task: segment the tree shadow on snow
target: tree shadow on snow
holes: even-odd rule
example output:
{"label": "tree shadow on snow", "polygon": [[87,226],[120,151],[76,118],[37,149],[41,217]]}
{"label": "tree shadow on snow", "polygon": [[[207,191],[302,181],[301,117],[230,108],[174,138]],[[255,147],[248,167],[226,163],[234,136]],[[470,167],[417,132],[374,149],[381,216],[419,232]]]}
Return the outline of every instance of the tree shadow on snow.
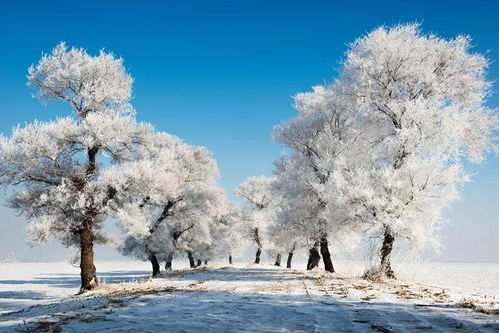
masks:
{"label": "tree shadow on snow", "polygon": [[0,312],[6,311],[10,311],[18,309],[24,306],[28,303],[34,300],[42,300],[46,297],[45,293],[33,291],[0,291]]}
{"label": "tree shadow on snow", "polygon": [[[56,274],[46,274],[51,276],[47,277],[36,277],[30,280],[0,280],[0,284],[11,285],[34,284],[50,285],[54,287],[78,289],[81,281],[79,274],[70,274],[66,273]],[[103,280],[106,283],[117,283],[132,282],[145,277],[151,274],[147,271],[109,271],[97,274],[98,278]]]}
{"label": "tree shadow on snow", "polygon": [[45,298],[45,293],[32,291],[0,291],[0,304],[2,304],[4,299],[10,299],[29,300],[40,300]]}
{"label": "tree shadow on snow", "polygon": [[75,274],[74,276],[59,277],[57,275],[49,277],[39,277],[29,280],[0,280],[0,285],[4,284],[19,285],[23,284],[46,285],[50,285],[54,287],[67,288],[78,288],[80,284],[80,276]]}

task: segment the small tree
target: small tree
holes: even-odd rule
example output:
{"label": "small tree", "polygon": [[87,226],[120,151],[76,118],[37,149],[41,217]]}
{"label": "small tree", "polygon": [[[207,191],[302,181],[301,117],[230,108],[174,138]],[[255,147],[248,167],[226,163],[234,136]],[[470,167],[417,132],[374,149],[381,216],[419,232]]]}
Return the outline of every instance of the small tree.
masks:
{"label": "small tree", "polygon": [[245,232],[243,222],[243,215],[239,206],[234,203],[229,203],[228,206],[227,212],[218,218],[213,225],[214,230],[212,233],[215,239],[214,240],[217,249],[216,253],[224,257],[228,258],[228,263],[233,265],[233,258],[239,256],[245,248],[247,244],[247,237],[245,237]]}
{"label": "small tree", "polygon": [[[301,215],[289,214],[291,212],[295,212],[294,208],[289,207],[284,199],[281,204],[282,211],[278,213],[274,224],[270,226],[268,233],[272,241],[273,246],[272,251],[274,253],[281,254],[281,253],[286,255],[286,268],[292,268],[292,260],[295,253],[300,249],[308,245],[307,239],[303,230],[301,221],[299,220]],[[280,264],[280,262],[276,262],[276,264]]]}
{"label": "small tree", "polygon": [[72,110],[72,116],[45,123],[36,121],[24,127],[15,127],[11,138],[2,138],[0,142],[0,182],[7,186],[13,186],[14,192],[8,203],[28,220],[28,233],[33,241],[44,242],[51,238],[59,240],[66,246],[76,246],[80,252],[81,290],[93,289],[97,284],[93,248],[94,242],[105,243],[108,239],[99,231],[103,222],[109,214],[108,206],[117,193],[112,183],[101,183],[100,178],[101,169],[110,163],[119,163],[133,158],[142,147],[143,140],[151,131],[150,125],[136,124],[130,104],[132,78],[125,71],[122,60],[102,51],[96,56],[90,56],[84,49],[68,48],[62,42],[49,54],[43,56],[38,65],[29,67],[28,85],[36,89],[36,94],[43,102],[62,101],[68,103]]}
{"label": "small tree", "polygon": [[[308,190],[308,173],[303,171],[308,170],[304,164],[299,162],[299,155],[294,154],[290,156],[285,156],[275,161],[276,171],[276,180],[273,187],[274,191],[280,198],[280,203],[281,209],[277,214],[275,222],[271,227],[269,231],[275,245],[288,255],[287,262],[287,268],[291,268],[292,259],[295,251],[300,247],[304,246],[311,249],[311,254],[316,252],[317,242],[323,232],[317,217],[318,210],[316,197],[312,192]],[[307,269],[310,269],[318,265],[318,261],[313,265],[307,264]]]}
{"label": "small tree", "polygon": [[8,252],[4,259],[3,258],[2,262],[7,263],[15,263],[20,261],[18,259],[14,252]]}
{"label": "small tree", "polygon": [[256,176],[250,178],[242,183],[236,190],[236,194],[246,201],[244,208],[244,223],[246,227],[248,238],[256,244],[257,248],[255,259],[255,263],[260,263],[260,258],[264,244],[266,232],[269,225],[273,223],[275,211],[271,208],[274,200],[271,187],[272,187],[273,178],[262,176]]}

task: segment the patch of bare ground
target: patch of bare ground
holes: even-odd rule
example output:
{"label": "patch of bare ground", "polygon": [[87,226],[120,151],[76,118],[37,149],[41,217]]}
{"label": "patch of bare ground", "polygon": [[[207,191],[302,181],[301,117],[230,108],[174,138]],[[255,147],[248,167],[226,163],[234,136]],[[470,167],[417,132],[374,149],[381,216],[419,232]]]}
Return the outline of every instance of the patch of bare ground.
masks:
{"label": "patch of bare ground", "polygon": [[464,298],[459,301],[456,304],[458,307],[471,309],[478,312],[490,315],[499,315],[499,308],[488,308],[488,306],[496,306],[499,304],[498,303],[494,301],[490,302],[483,302],[483,301],[466,298]]}

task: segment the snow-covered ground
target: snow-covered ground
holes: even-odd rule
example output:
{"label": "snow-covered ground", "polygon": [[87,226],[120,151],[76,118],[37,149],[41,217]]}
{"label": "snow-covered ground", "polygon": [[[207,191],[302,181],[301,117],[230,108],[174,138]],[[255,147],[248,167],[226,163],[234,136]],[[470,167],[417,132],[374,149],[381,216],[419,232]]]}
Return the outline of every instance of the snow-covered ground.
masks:
{"label": "snow-covered ground", "polygon": [[[446,288],[450,288],[455,291],[465,294],[482,294],[495,295],[499,296],[499,262],[479,263],[433,262],[406,262],[398,261],[395,266],[395,270],[400,280],[407,282],[421,283]],[[344,276],[362,276],[366,265],[360,261],[337,261],[334,262],[337,271]],[[306,263],[300,264],[300,267],[304,267]]]}
{"label": "snow-covered ground", "polygon": [[318,332],[345,331],[364,332],[413,331],[418,329],[473,331],[499,331],[498,315],[486,313],[498,310],[499,264],[441,263],[428,263],[399,267],[401,280],[394,282],[374,283],[356,277],[362,270],[360,263],[337,262],[336,266],[340,273],[333,275],[320,271],[287,270],[268,265],[236,265],[232,267],[214,265],[194,270],[185,269],[185,263],[175,263],[177,270],[171,275],[152,280],[146,278],[149,273],[149,264],[140,262],[99,262],[97,266],[103,282],[98,290],[75,297],[79,282],[79,270],[65,263],[0,263],[0,325],[0,331],[27,330],[56,330],[85,332],[106,330],[125,331],[182,331],[186,332],[207,331],[289,331]]}
{"label": "snow-covered ground", "polygon": [[[0,313],[9,311],[18,310],[26,306],[47,303],[76,294],[80,284],[79,268],[64,262],[38,263],[0,263]],[[99,278],[105,283],[111,283],[130,282],[140,279],[149,274],[149,266],[143,262],[97,262]]]}

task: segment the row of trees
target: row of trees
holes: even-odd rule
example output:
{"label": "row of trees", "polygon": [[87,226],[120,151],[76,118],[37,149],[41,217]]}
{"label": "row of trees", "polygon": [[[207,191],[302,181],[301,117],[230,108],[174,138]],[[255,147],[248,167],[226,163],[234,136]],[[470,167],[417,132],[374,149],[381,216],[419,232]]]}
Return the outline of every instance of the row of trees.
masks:
{"label": "row of trees", "polygon": [[484,104],[491,85],[484,77],[488,62],[483,56],[469,52],[470,38],[462,36],[449,40],[421,34],[417,25],[400,25],[392,28],[379,28],[351,44],[338,76],[332,84],[314,87],[313,91],[296,95],[295,104],[299,115],[274,128],[274,139],[286,146],[286,153],[275,161],[275,177],[252,177],[240,185],[235,193],[246,201],[242,208],[227,201],[225,193],[217,183],[218,171],[216,163],[206,149],[189,145],[177,137],[157,131],[150,124],[137,122],[131,102],[133,80],[123,67],[123,60],[103,51],[92,57],[84,49],[67,48],[63,42],[28,70],[28,84],[43,103],[64,102],[73,110],[67,117],[15,127],[11,136],[0,139],[0,183],[8,188],[10,205],[28,220],[28,233],[33,241],[58,240],[67,246],[77,248],[80,260],[82,290],[93,289],[97,284],[93,247],[95,243],[111,244],[117,241],[102,232],[105,220],[116,219],[121,231],[118,247],[122,253],[151,262],[154,276],[160,272],[160,263],[170,270],[175,256],[188,255],[191,267],[217,256],[237,257],[251,240],[256,246],[256,264],[264,249],[276,256],[276,264],[281,265],[281,255],[286,254],[289,268],[295,252],[301,249],[309,250],[308,270],[316,267],[322,257],[326,271],[335,272],[328,247],[331,242],[346,247],[372,237],[379,239],[380,273],[394,278],[390,260],[395,239],[405,239],[417,247],[438,244],[438,230],[445,221],[444,211],[458,196],[457,187],[468,179],[464,166],[465,161],[480,162],[487,151],[495,149],[494,132],[497,128],[497,117]]}
{"label": "row of trees", "polygon": [[417,24],[379,28],[352,43],[340,68],[338,77],[332,84],[316,86],[313,91],[296,95],[294,103],[299,115],[274,128],[274,139],[287,147],[286,153],[275,162],[275,178],[254,177],[242,184],[237,193],[247,201],[246,208],[254,224],[254,240],[260,250],[262,241],[261,230],[267,228],[275,252],[292,254],[300,247],[309,249],[308,270],[316,266],[322,256],[326,271],[335,272],[328,246],[331,241],[345,248],[355,246],[361,239],[378,240],[376,255],[380,258],[373,272],[392,278],[391,254],[396,240],[405,240],[415,248],[436,247],[440,244],[438,230],[446,222],[445,211],[458,197],[458,186],[469,180],[465,167],[467,162],[481,162],[486,152],[496,150],[494,132],[498,127],[495,111],[484,106],[491,84],[485,78],[488,61],[484,56],[470,52],[470,37],[462,36],[449,40],[422,34]]}

